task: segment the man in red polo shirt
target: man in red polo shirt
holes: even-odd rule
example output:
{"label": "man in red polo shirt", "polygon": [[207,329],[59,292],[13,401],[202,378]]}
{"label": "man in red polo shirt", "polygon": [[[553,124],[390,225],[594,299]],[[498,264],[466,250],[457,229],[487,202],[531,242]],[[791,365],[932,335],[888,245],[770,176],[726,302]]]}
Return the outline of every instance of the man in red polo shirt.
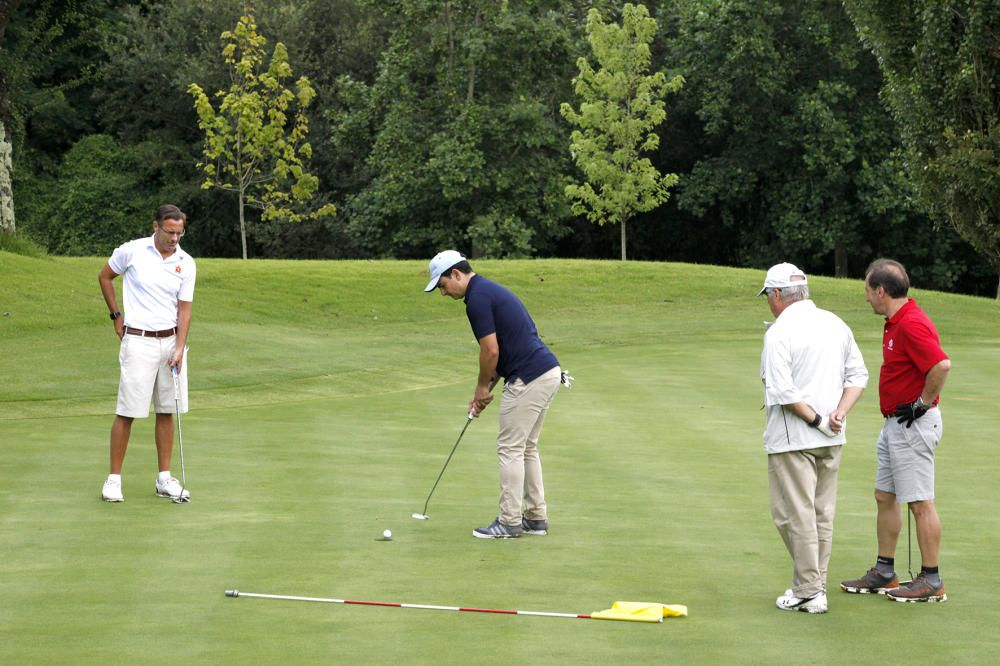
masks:
{"label": "man in red polo shirt", "polygon": [[[941,347],[936,327],[913,299],[908,298],[909,278],[901,263],[887,259],[877,259],[866,270],[866,298],[875,313],[886,317],[883,339],[883,360],[879,382],[880,410],[885,419],[877,444],[877,465],[876,484],[878,555],[875,566],[859,579],[842,581],[841,590],[851,593],[879,593],[899,602],[933,602],[947,599],[938,566],[941,526],[934,502],[934,453],[942,433],[942,419],[937,404],[950,368],[950,361]],[[922,560],[921,571],[908,586],[900,587],[894,568],[894,556],[901,525],[899,504],[906,502],[916,522],[917,538]]]}

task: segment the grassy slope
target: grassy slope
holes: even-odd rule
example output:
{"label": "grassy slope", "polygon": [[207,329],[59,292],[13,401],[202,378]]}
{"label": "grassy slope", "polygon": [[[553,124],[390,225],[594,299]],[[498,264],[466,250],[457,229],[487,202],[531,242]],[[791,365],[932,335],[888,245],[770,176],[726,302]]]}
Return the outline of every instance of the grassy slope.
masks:
{"label": "grassy slope", "polygon": [[[478,262],[477,270],[510,286],[526,302],[548,343],[579,381],[554,404],[542,442],[553,530],[549,537],[497,543],[474,541],[468,532],[495,512],[495,412],[473,424],[430,505],[431,522],[411,522],[463,422],[462,410],[474,376],[475,348],[459,303],[423,293],[424,262],[275,262],[201,261],[191,349],[193,410],[183,421],[194,503],[182,508],[163,503],[149,492],[154,469],[149,422],[137,424],[126,466],[126,504],[111,507],[97,500],[115,391],[115,342],[95,280],[101,259],[31,259],[0,252],[0,470],[0,580],[0,662],[152,662],[160,651],[197,662],[407,661],[412,662],[618,662],[666,657],[689,662],[887,662],[918,637],[923,662],[995,662],[1000,653],[989,556],[1000,526],[993,430],[989,426],[1000,359],[1000,310],[992,301],[924,292],[915,295],[936,321],[955,365],[945,396],[946,434],[939,454],[938,495],[945,532],[941,565],[953,600],[939,607],[909,606],[833,593],[829,615],[810,617],[773,610],[773,599],[786,585],[791,565],[767,514],[766,467],[760,444],[758,358],[765,303],[753,297],[763,273],[702,266],[580,261]],[[872,446],[880,424],[875,404],[881,325],[863,300],[860,282],[815,279],[811,288],[818,304],[842,315],[855,330],[874,380],[854,414],[843,464],[831,582],[861,573],[873,558]],[[653,626],[224,599],[227,586],[248,591],[586,613],[624,598],[689,604],[691,617]],[[397,536],[390,544],[375,540],[386,526]],[[905,534],[897,559],[905,570]]]}

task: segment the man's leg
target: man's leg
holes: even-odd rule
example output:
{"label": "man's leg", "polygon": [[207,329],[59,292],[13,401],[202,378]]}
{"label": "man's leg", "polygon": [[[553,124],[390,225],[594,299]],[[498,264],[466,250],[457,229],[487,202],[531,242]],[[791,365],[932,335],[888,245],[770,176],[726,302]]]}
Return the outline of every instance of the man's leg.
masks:
{"label": "man's leg", "polygon": [[793,561],[792,593],[795,597],[810,598],[822,592],[822,582],[820,574],[819,551],[814,495],[816,490],[817,474],[815,466],[815,458],[810,451],[793,451],[785,453],[769,454],[768,461],[771,513],[776,527]]}
{"label": "man's leg", "polygon": [[120,475],[130,436],[133,418],[116,415],[112,427],[110,437],[110,474]]}
{"label": "man's leg", "polygon": [[539,410],[535,421],[527,437],[524,455],[524,492],[523,513],[529,520],[540,521],[547,521],[547,507],[545,501],[544,487],[542,467],[537,447],[545,417],[548,409],[560,385],[561,368],[558,367],[535,380],[531,385],[531,390],[536,392],[531,401]]}
{"label": "man's leg", "polygon": [[[500,499],[500,522],[508,526],[520,526],[522,522],[522,501],[525,495],[526,467],[525,455],[529,437],[532,433],[541,429],[540,419],[544,414],[559,383],[559,372],[557,367],[553,373],[548,373],[526,385],[519,380],[505,386],[501,402],[497,446],[501,492]],[[539,483],[541,479],[540,462],[537,458],[537,451],[533,451],[532,474],[531,483]],[[550,374],[554,376],[554,383],[548,381]]]}
{"label": "man's leg", "polygon": [[922,567],[937,567],[941,535],[941,525],[933,500],[911,502],[909,506],[913,513],[916,526],[918,545],[920,550]]}
{"label": "man's leg", "polygon": [[892,559],[894,556],[901,527],[900,509],[896,501],[896,494],[875,490],[875,498],[877,505],[877,529],[878,551],[879,557]]}
{"label": "man's leg", "polygon": [[816,450],[817,480],[815,506],[818,543],[818,565],[824,589],[826,588],[828,567],[832,549],[832,541],[833,529],[836,507],[838,476],[842,447],[838,446],[827,447],[826,453],[820,450]]}
{"label": "man's leg", "polygon": [[157,413],[155,425],[155,440],[157,452],[158,464],[158,468],[160,472],[169,471],[172,454],[174,427],[173,415],[168,413]]}

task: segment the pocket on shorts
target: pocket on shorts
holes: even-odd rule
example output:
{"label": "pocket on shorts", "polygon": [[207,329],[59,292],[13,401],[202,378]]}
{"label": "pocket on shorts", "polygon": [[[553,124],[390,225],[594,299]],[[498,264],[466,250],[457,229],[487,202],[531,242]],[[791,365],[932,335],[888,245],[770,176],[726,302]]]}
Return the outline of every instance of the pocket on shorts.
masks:
{"label": "pocket on shorts", "polygon": [[119,354],[118,358],[120,366],[124,365],[125,356],[130,337],[127,333],[123,333],[120,343]]}

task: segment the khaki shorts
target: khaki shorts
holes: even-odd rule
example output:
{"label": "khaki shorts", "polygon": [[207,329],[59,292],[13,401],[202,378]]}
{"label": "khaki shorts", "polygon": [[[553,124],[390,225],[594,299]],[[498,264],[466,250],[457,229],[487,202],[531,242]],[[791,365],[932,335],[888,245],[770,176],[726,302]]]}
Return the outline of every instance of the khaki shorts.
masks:
{"label": "khaki shorts", "polygon": [[877,468],[875,488],[880,491],[896,495],[896,501],[900,503],[933,500],[935,472],[934,461],[935,451],[943,432],[943,424],[939,408],[927,410],[925,415],[913,422],[910,428],[898,423],[896,417],[887,418],[877,441]]}
{"label": "khaki shorts", "polygon": [[[176,336],[157,338],[125,334],[120,342],[119,362],[121,367],[116,414],[124,417],[135,418],[148,418],[151,400],[156,413],[175,413],[175,388],[173,374],[166,362],[174,355]],[[178,378],[180,390],[179,404],[181,413],[188,412],[187,371],[187,348]]]}

